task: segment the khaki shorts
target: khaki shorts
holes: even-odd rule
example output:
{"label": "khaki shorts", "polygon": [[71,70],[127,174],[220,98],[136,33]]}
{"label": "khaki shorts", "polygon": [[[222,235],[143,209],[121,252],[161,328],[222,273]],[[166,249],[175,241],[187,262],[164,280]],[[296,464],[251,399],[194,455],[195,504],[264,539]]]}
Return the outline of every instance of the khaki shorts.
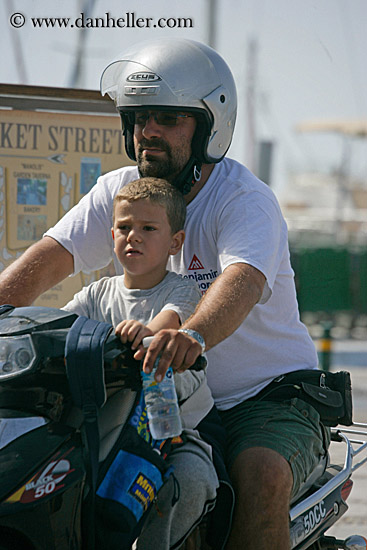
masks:
{"label": "khaki shorts", "polygon": [[320,423],[319,414],[312,406],[297,398],[293,398],[284,402],[256,401],[247,400],[228,410],[219,412],[227,431],[228,442],[227,461],[229,471],[238,454],[242,451],[254,447],[264,447],[272,449],[282,455],[290,464],[293,474],[293,485],[292,496],[297,492],[300,486],[311,473],[327,450],[330,443],[330,431]]}

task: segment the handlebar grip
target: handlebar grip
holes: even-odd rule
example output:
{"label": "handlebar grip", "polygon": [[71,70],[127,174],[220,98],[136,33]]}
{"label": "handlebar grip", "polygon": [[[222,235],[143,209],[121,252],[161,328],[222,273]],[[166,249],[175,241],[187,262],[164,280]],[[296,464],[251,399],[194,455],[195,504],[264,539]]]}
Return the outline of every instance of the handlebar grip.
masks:
{"label": "handlebar grip", "polygon": [[206,368],[207,364],[207,360],[205,355],[200,355],[196,360],[194,364],[189,368],[189,370],[198,371],[204,370]]}
{"label": "handlebar grip", "polygon": [[142,344],[144,348],[148,348],[152,341],[153,341],[154,337],[155,336],[148,336],[144,338],[143,337]]}

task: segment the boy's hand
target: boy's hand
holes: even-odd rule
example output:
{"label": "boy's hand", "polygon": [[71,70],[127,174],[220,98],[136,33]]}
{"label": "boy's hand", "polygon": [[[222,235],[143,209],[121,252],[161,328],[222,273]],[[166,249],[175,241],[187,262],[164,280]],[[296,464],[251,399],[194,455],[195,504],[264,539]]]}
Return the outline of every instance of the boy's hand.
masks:
{"label": "boy's hand", "polygon": [[141,343],[143,339],[148,336],[153,336],[153,332],[146,326],[140,322],[135,320],[125,320],[118,324],[115,330],[115,334],[120,337],[121,341],[124,343],[131,342],[131,349],[135,350],[139,348],[143,349]]}

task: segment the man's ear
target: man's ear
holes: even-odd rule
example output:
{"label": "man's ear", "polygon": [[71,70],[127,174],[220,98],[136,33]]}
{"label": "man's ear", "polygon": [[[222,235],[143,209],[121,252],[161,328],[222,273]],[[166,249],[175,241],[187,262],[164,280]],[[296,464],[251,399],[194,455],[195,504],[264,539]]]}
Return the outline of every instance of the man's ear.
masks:
{"label": "man's ear", "polygon": [[172,235],[172,239],[171,246],[169,252],[170,255],[176,255],[180,250],[181,249],[185,239],[185,234],[184,230],[180,230]]}

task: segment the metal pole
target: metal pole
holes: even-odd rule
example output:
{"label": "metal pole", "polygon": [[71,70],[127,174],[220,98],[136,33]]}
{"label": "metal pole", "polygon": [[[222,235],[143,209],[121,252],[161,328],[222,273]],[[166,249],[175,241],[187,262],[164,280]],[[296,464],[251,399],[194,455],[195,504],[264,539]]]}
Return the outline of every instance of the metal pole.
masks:
{"label": "metal pole", "polygon": [[216,34],[217,6],[218,8],[217,0],[208,0],[208,20],[209,24],[208,35],[208,45],[214,49],[216,48],[217,37]]}
{"label": "metal pole", "polygon": [[[74,88],[83,87],[84,83],[84,77],[85,73],[84,69],[85,65],[85,55],[86,43],[88,31],[89,30],[84,27],[79,30],[78,35],[78,39],[74,63],[72,69],[69,80],[69,87]],[[96,0],[84,0],[81,9],[86,19],[92,15],[93,10]]]}
{"label": "metal pole", "polygon": [[320,354],[321,364],[322,370],[326,371],[330,370],[331,361],[332,343],[331,333],[332,324],[331,320],[326,322],[322,323],[323,329],[323,336],[320,342]]}

